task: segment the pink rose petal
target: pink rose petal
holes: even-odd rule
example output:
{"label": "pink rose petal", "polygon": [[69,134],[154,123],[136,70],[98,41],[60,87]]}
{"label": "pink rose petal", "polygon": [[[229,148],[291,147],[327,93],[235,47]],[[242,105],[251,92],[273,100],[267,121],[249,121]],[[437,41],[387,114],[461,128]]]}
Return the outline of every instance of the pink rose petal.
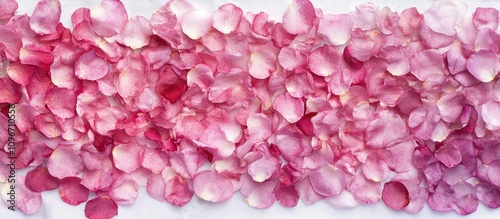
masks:
{"label": "pink rose petal", "polygon": [[313,21],[316,17],[313,5],[309,0],[293,0],[288,6],[283,16],[283,26],[285,30],[289,33],[294,34],[300,34],[305,33],[313,26]]}
{"label": "pink rose petal", "polygon": [[60,180],[54,177],[49,173],[47,168],[43,166],[38,166],[38,167],[34,169],[29,171],[26,175],[26,183],[25,183],[27,188],[34,192],[41,192],[55,189],[60,186],[58,185],[60,184]]}
{"label": "pink rose petal", "polygon": [[[33,192],[28,189],[25,184],[26,177],[21,175],[17,175],[15,179],[16,180],[15,185],[9,183],[5,183],[1,191],[3,200],[7,203],[12,204],[7,201],[10,200],[15,200],[15,203],[11,203],[16,206],[14,207],[23,213],[30,215],[36,213],[40,208],[42,204],[42,198],[41,193]],[[14,195],[16,197],[12,197],[6,193],[12,193],[12,187],[10,186],[15,186]]]}
{"label": "pink rose petal", "polygon": [[30,20],[30,26],[33,31],[39,34],[51,34],[55,32],[60,20],[61,14],[61,3],[57,0],[43,0],[38,2],[35,8],[32,16]]}
{"label": "pink rose petal", "polygon": [[97,80],[103,78],[109,71],[108,63],[102,58],[96,55],[95,51],[89,51],[79,57],[75,64],[75,72],[76,76],[80,79],[89,80]]}
{"label": "pink rose petal", "polygon": [[81,179],[77,177],[68,177],[61,180],[59,191],[60,196],[63,201],[71,205],[78,205],[83,202],[87,201],[89,196],[89,190],[81,184]]}
{"label": "pink rose petal", "polygon": [[197,173],[193,180],[194,193],[195,192],[197,196],[206,201],[215,202],[221,202],[226,200],[230,198],[233,194],[233,185],[231,182],[231,180],[219,174],[214,171],[209,170],[205,170]]}
{"label": "pink rose petal", "polygon": [[234,4],[229,3],[221,6],[215,11],[214,11],[212,15],[213,19],[213,27],[224,34],[228,34],[235,30],[240,22],[241,18],[242,18],[243,12],[240,8],[234,5]]}
{"label": "pink rose petal", "polygon": [[294,123],[300,120],[300,119],[304,114],[304,103],[299,99],[292,97],[287,93],[286,93],[278,95],[274,100],[273,103],[273,108],[283,116],[288,122],[293,123]]}
{"label": "pink rose petal", "polygon": [[111,218],[116,215],[118,214],[118,206],[113,200],[106,196],[102,197],[98,197],[91,200],[86,203],[85,208],[85,216],[86,216],[90,219],[100,219]]}
{"label": "pink rose petal", "polygon": [[61,147],[53,151],[48,160],[47,165],[48,170],[51,175],[60,179],[68,177],[73,177],[83,172],[84,168],[81,158],[72,150],[64,147]]}
{"label": "pink rose petal", "polygon": [[187,35],[190,39],[196,40],[207,34],[212,26],[214,22],[211,14],[203,10],[195,10],[197,11],[192,11],[185,14],[182,19],[182,25],[181,25],[183,33]]}
{"label": "pink rose petal", "polygon": [[473,54],[467,61],[467,69],[474,77],[480,81],[485,82],[489,82],[493,80],[496,76],[500,70],[500,64],[497,55],[491,51],[482,50]]}
{"label": "pink rose petal", "polygon": [[311,184],[313,188],[318,194],[326,196],[331,196],[340,194],[346,186],[346,182],[344,172],[336,168],[331,165],[324,165],[311,173],[310,176]]}
{"label": "pink rose petal", "polygon": [[[124,6],[119,0],[103,0],[100,4],[96,5],[90,12],[90,14],[93,30],[99,35],[103,37],[111,37],[121,32],[125,27],[127,23],[128,19],[128,15]],[[109,19],[112,17],[114,19]]]}
{"label": "pink rose petal", "polygon": [[382,199],[386,205],[395,210],[400,210],[408,206],[409,202],[410,202],[408,190],[406,188],[402,183],[396,181],[392,181],[384,184],[384,187],[382,193]]}
{"label": "pink rose petal", "polygon": [[318,34],[324,37],[331,43],[334,45],[342,45],[348,42],[351,36],[351,34],[353,23],[350,16],[345,14],[337,15],[327,14],[322,17],[319,22]]}
{"label": "pink rose petal", "polygon": [[122,144],[115,147],[114,146],[113,152],[112,150],[114,165],[115,165],[117,169],[124,171],[126,173],[130,173],[140,168],[141,166],[140,157],[140,153],[139,153],[142,149],[139,145],[135,144]]}

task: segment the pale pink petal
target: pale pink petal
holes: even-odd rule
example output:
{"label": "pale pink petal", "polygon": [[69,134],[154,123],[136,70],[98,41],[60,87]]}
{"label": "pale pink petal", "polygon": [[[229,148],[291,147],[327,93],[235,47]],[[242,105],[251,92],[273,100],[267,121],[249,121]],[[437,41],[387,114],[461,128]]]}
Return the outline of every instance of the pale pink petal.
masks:
{"label": "pale pink petal", "polygon": [[380,158],[377,154],[369,154],[365,162],[361,167],[363,175],[368,179],[373,181],[376,182],[380,182],[387,178],[389,175],[389,168],[384,160]]}
{"label": "pale pink petal", "polygon": [[207,66],[203,64],[199,64],[194,68],[190,70],[187,74],[187,85],[190,87],[195,85],[199,86],[202,90],[207,90],[214,81],[214,78],[212,70]]}
{"label": "pale pink petal", "polygon": [[440,1],[435,3],[428,9],[424,13],[424,22],[435,32],[444,34],[449,36],[454,35],[456,31],[455,27],[459,18],[459,11],[458,6],[454,3],[450,1]]}
{"label": "pale pink petal", "polygon": [[254,114],[249,117],[248,118],[246,122],[247,127],[250,138],[251,139],[260,140],[264,140],[271,136],[272,132],[272,124],[268,117],[266,115],[262,114],[258,113],[260,114]]}
{"label": "pale pink petal", "polygon": [[331,14],[327,14],[322,17],[319,21],[318,34],[322,36],[328,40],[332,44],[337,46],[342,45],[348,42],[351,36],[352,26],[353,28],[353,23],[350,16],[346,14],[335,15]]}
{"label": "pale pink petal", "polygon": [[243,14],[243,11],[238,7],[233,4],[229,3],[221,6],[215,11],[214,11],[212,15],[214,20],[213,27],[224,34],[228,34],[235,30],[239,24]]}
{"label": "pale pink petal", "polygon": [[303,202],[307,205],[312,204],[320,200],[325,199],[325,196],[319,194],[313,189],[312,184],[312,183],[309,176],[307,176],[302,179],[296,185],[297,191],[298,191]]}
{"label": "pale pink petal", "polygon": [[483,119],[486,123],[486,127],[490,130],[495,130],[500,129],[500,117],[498,117],[498,116],[500,112],[500,103],[492,100],[491,100],[483,105],[482,104],[482,109],[481,114]]}
{"label": "pale pink petal", "polygon": [[112,183],[114,178],[113,177],[113,170],[114,168],[111,159],[107,159],[101,164],[100,168],[93,170],[88,170],[84,171],[82,177],[81,184],[87,188],[91,191],[103,190],[107,190]]}
{"label": "pale pink petal", "polygon": [[147,193],[156,200],[165,202],[166,201],[165,196],[165,187],[166,185],[161,174],[151,174],[148,178],[146,188]]}
{"label": "pale pink petal", "polygon": [[[15,206],[18,210],[25,214],[29,214],[30,215],[36,213],[40,208],[42,204],[42,198],[41,193],[33,192],[28,189],[25,185],[25,180],[26,180],[25,176],[21,175],[17,175],[15,179],[16,180],[15,184],[8,183],[4,183],[4,184],[1,190],[2,194],[2,197],[6,204]],[[14,200],[13,202],[9,202],[9,200]]]}
{"label": "pale pink petal", "polygon": [[411,8],[406,9],[401,12],[399,21],[398,22],[398,26],[402,32],[402,33],[406,35],[410,35],[412,34],[419,29],[421,23],[423,19],[423,15],[420,14],[415,7],[411,7]]}
{"label": "pale pink petal", "polygon": [[339,74],[338,73],[338,69],[340,64],[341,54],[337,47],[331,46],[325,44],[325,45],[313,51],[309,56],[308,65],[312,72],[319,76],[323,76],[323,77],[331,75],[335,73]]}
{"label": "pale pink petal", "polygon": [[108,62],[102,58],[96,55],[95,51],[92,50],[84,54],[79,57],[75,64],[75,72],[76,76],[80,79],[87,80],[92,80],[94,81],[103,78],[109,71]]}
{"label": "pale pink petal", "polygon": [[440,115],[441,115],[441,119],[445,121],[445,122],[452,123],[456,121],[459,117],[462,111],[464,103],[464,99],[463,95],[457,92],[453,92],[453,93],[443,95],[436,103],[439,109]]}
{"label": "pale pink petal", "polygon": [[221,125],[217,124],[212,124],[206,128],[203,132],[199,141],[205,144],[207,148],[213,149],[216,154],[222,158],[230,156],[234,151],[236,147],[234,143],[228,140],[224,131],[222,130]]}
{"label": "pale pink petal", "polygon": [[133,204],[138,194],[138,190],[139,186],[136,181],[129,176],[127,175],[121,175],[117,177],[116,177],[114,181],[111,185],[109,189],[109,194],[110,198],[118,204],[126,205],[130,205]]}
{"label": "pale pink petal", "polygon": [[442,212],[448,211],[452,209],[454,197],[453,196],[453,191],[450,187],[450,186],[443,182],[440,182],[437,186],[434,192],[429,195],[429,199],[427,201],[428,204],[431,209],[435,211]]}
{"label": "pale pink petal", "polygon": [[185,14],[182,18],[181,26],[183,33],[187,35],[190,39],[196,40],[207,34],[210,30],[214,22],[212,18],[211,14],[203,10],[195,10],[197,11],[192,11]]}
{"label": "pale pink petal", "polygon": [[297,49],[295,49],[289,46],[288,46],[281,48],[280,52],[278,55],[278,60],[280,65],[285,69],[289,70],[293,70],[306,64],[307,62],[307,55],[301,52]]}
{"label": "pale pink petal", "polygon": [[168,159],[160,150],[154,149],[145,148],[142,152],[141,155],[141,164],[145,169],[149,170],[154,173],[158,174],[159,173],[166,167],[168,163]]}
{"label": "pale pink petal", "polygon": [[311,172],[309,176],[310,178],[312,187],[318,194],[326,196],[331,196],[340,194],[346,186],[346,180],[344,174],[344,172],[329,164],[326,164],[318,169]]}
{"label": "pale pink petal", "polygon": [[65,88],[54,88],[46,93],[45,98],[45,102],[47,106],[52,112],[55,115],[61,118],[65,119],[73,117],[75,115],[76,105],[76,98],[75,93]]}
{"label": "pale pink petal", "polygon": [[316,17],[315,11],[312,3],[308,0],[294,0],[290,2],[283,16],[283,26],[285,30],[289,33],[294,34],[300,34],[308,32],[311,27],[313,26],[313,22]]}
{"label": "pale pink petal", "polygon": [[66,130],[63,123],[61,119],[57,117],[52,114],[48,113],[49,114],[41,114],[35,117],[35,121],[34,122],[35,128],[49,138],[55,138],[66,132]]}
{"label": "pale pink petal", "polygon": [[15,13],[18,7],[18,5],[16,1],[14,0],[6,0],[0,2],[0,21],[3,20],[9,20]]}
{"label": "pale pink petal", "polygon": [[123,30],[120,34],[123,44],[133,49],[138,49],[143,47],[149,44],[151,36],[153,35],[152,29],[149,22],[145,17],[141,16],[133,16],[128,22]]}
{"label": "pale pink petal", "polygon": [[390,8],[386,6],[379,11],[376,17],[376,23],[379,29],[382,33],[387,35],[392,34],[395,32],[399,19],[399,15],[398,17],[397,13],[392,12]]}
{"label": "pale pink petal", "polygon": [[500,186],[500,160],[495,160],[495,161],[489,164],[488,167],[487,171],[487,175],[489,179],[494,185],[499,186]]}
{"label": "pale pink petal", "polygon": [[43,0],[38,2],[30,19],[30,26],[33,31],[39,34],[50,34],[55,32],[60,20],[61,14],[61,3],[57,0]]}
{"label": "pale pink petal", "polygon": [[99,35],[103,37],[111,37],[121,32],[125,27],[127,23],[128,19],[128,15],[124,6],[119,0],[103,0],[100,4],[96,5],[90,12],[92,26],[95,32]]}
{"label": "pale pink petal", "polygon": [[454,147],[451,145],[445,145],[437,150],[435,153],[435,157],[442,163],[448,167],[450,168],[455,166],[461,162],[462,161],[462,157],[459,150]]}
{"label": "pale pink petal", "polygon": [[25,183],[27,188],[34,192],[41,192],[55,189],[60,186],[58,185],[60,184],[60,180],[54,177],[49,173],[47,168],[43,166],[39,166],[34,169],[29,171],[26,175],[26,181]]}
{"label": "pale pink petal", "polygon": [[19,53],[19,57],[20,61],[24,64],[37,66],[47,72],[49,71],[50,67],[54,60],[54,57],[49,47],[41,45],[29,44],[20,49]]}
{"label": "pale pink petal", "polygon": [[366,141],[367,147],[378,148],[382,148],[387,147],[389,143],[404,137],[408,134],[408,129],[405,123],[400,116],[389,111],[384,111],[379,113],[379,117],[371,122],[368,126],[366,130]]}
{"label": "pale pink petal", "polygon": [[408,191],[406,187],[402,183],[395,181],[391,181],[386,183],[385,182],[384,187],[382,193],[382,199],[386,205],[395,210],[400,210],[406,207],[410,202],[409,192]]}
{"label": "pale pink petal", "polygon": [[194,190],[197,196],[206,201],[215,202],[221,202],[229,199],[233,194],[233,185],[231,180],[221,175],[214,171],[210,170],[206,170],[204,171],[198,172],[195,176],[193,180],[193,184]]}
{"label": "pale pink petal", "polygon": [[57,86],[61,88],[66,88],[70,90],[74,90],[78,87],[80,82],[78,78],[76,76],[74,71],[75,71],[74,67],[70,65],[63,64],[60,60],[55,60],[53,64],[50,66],[50,70],[51,74],[50,75],[52,83]]}
{"label": "pale pink petal", "polygon": [[145,73],[140,70],[133,68],[129,67],[125,67],[120,73],[116,85],[118,93],[121,97],[126,98],[132,97],[138,94],[144,90],[144,83],[145,79],[144,74]]}
{"label": "pale pink petal", "polygon": [[425,81],[434,75],[443,75],[445,74],[443,70],[444,65],[442,57],[439,51],[435,50],[425,50],[415,54],[410,60],[411,72],[421,81]]}
{"label": "pale pink petal", "polygon": [[89,196],[89,189],[88,189],[81,184],[81,179],[77,177],[68,177],[61,180],[60,189],[59,187],[59,192],[61,199],[62,200],[67,203],[74,206],[78,205],[83,202],[87,201]]}
{"label": "pale pink petal", "polygon": [[283,93],[283,94],[278,95],[274,100],[272,105],[274,109],[282,115],[288,122],[293,123],[294,123],[300,120],[300,119],[304,114],[304,104],[302,100],[291,96],[287,93]]}
{"label": "pale pink petal", "polygon": [[393,75],[396,76],[401,76],[406,74],[411,71],[410,70],[410,60],[404,52],[404,49],[400,47],[386,47],[383,51],[383,55],[387,61],[388,62],[387,71]]}
{"label": "pale pink petal", "polygon": [[489,50],[482,50],[473,54],[467,61],[467,69],[474,77],[483,82],[489,82],[493,80],[496,76],[500,70],[500,64],[497,55],[493,52]]}
{"label": "pale pink petal", "polygon": [[350,192],[346,190],[343,190],[339,195],[331,196],[326,198],[326,200],[328,203],[329,204],[336,208],[351,208],[355,207],[360,203],[358,203]]}
{"label": "pale pink petal", "polygon": [[250,57],[249,64],[248,62],[249,68],[249,73],[255,78],[259,79],[263,79],[268,78],[275,70],[276,72],[276,57],[274,53],[267,51],[263,50],[261,51],[256,51],[251,54]]}
{"label": "pale pink petal", "polygon": [[455,34],[451,36],[445,34],[433,31],[426,23],[422,22],[420,26],[419,33],[423,43],[428,47],[433,49],[437,49],[445,47],[453,43],[456,38]]}
{"label": "pale pink petal", "polygon": [[350,13],[351,18],[352,16],[353,24],[353,29],[358,29],[358,28],[363,31],[371,30],[375,28],[376,28],[376,17],[379,10],[378,11],[378,6],[377,6],[372,3],[364,3],[366,4],[357,5],[356,8],[355,12]]}
{"label": "pale pink petal", "polygon": [[25,133],[30,131],[34,129],[35,128],[34,123],[35,117],[39,114],[35,107],[32,106],[28,104],[20,104],[16,105],[17,112],[16,113],[16,120],[15,122],[17,127],[21,133]]}
{"label": "pale pink petal", "polygon": [[272,181],[260,182],[256,182],[246,175],[243,175],[241,180],[242,184],[240,190],[246,201],[250,207],[259,208],[257,209],[267,208],[271,206],[274,202],[276,198],[275,197],[274,190],[276,182]]}
{"label": "pale pink petal", "polygon": [[476,29],[480,30],[481,29],[488,28],[492,30],[496,30],[498,28],[499,24],[499,12],[497,9],[493,8],[488,8],[478,7],[474,13],[473,16],[473,23],[476,28]]}
{"label": "pale pink petal", "polygon": [[90,219],[108,219],[118,214],[118,206],[110,197],[106,196],[102,197],[98,197],[88,201],[85,206],[85,216],[89,218]]}
{"label": "pale pink petal", "polygon": [[371,181],[366,179],[362,174],[358,174],[354,176],[354,178],[351,183],[348,184],[348,189],[353,195],[356,200],[360,203],[365,204],[369,204],[377,202],[382,196],[382,190],[380,184],[381,183]]}
{"label": "pale pink petal", "polygon": [[48,160],[47,165],[48,170],[51,175],[60,179],[68,177],[73,177],[83,172],[84,166],[80,157],[72,150],[68,148],[64,147],[60,147],[52,152]]}
{"label": "pale pink petal", "polygon": [[113,161],[115,165],[116,168],[125,172],[126,173],[130,173],[140,168],[141,166],[140,157],[140,153],[142,149],[140,145],[134,144],[130,143],[132,144],[124,144],[118,145],[114,148],[112,152],[113,156]]}

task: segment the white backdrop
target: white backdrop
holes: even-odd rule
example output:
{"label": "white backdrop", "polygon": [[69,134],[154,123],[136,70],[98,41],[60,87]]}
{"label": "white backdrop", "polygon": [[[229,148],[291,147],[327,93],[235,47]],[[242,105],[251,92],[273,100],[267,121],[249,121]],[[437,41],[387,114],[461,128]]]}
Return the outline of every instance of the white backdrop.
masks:
{"label": "white backdrop", "polygon": [[[144,188],[140,188],[138,198],[132,206],[120,206],[117,219],[159,218],[214,219],[228,218],[241,219],[253,218],[266,219],[283,218],[292,219],[313,218],[317,219],[330,218],[384,218],[413,219],[418,218],[425,219],[438,217],[442,219],[453,218],[469,218],[496,219],[500,218],[500,209],[490,209],[481,204],[476,212],[470,215],[462,217],[453,212],[445,213],[435,213],[427,206],[419,213],[415,215],[394,211],[385,206],[381,201],[374,205],[359,206],[353,209],[336,209],[330,206],[325,201],[320,201],[312,205],[305,205],[301,202],[294,208],[285,208],[276,202],[271,208],[263,210],[254,209],[248,206],[239,193],[235,193],[231,199],[223,203],[211,203],[205,202],[195,197],[186,205],[182,208],[173,206],[168,203],[159,202],[150,197]],[[41,208],[36,214],[27,216],[19,212],[13,212],[7,209],[7,205],[0,201],[0,219],[84,219],[84,202],[78,206],[70,206],[60,200],[58,190],[42,192],[43,204]],[[210,12],[216,9],[222,4],[230,2],[235,4],[245,11],[258,12],[264,11],[268,13],[270,19],[280,20],[290,0],[189,0],[199,8]],[[141,15],[149,18],[155,9],[166,3],[168,0],[122,0],[130,16]],[[326,13],[344,13],[353,11],[355,5],[365,2],[367,0],[311,0],[314,6],[321,8]],[[434,0],[416,0],[412,1],[388,0],[370,0],[381,7],[388,6],[394,11],[401,11],[409,7],[417,7],[421,13],[431,5]],[[71,14],[78,8],[83,7],[91,8],[102,0],[61,0],[62,8],[61,22],[67,27],[72,27],[70,19]],[[477,6],[500,8],[500,1],[488,0],[473,0],[467,2],[470,11],[474,11]],[[36,0],[18,0],[19,5],[18,14],[32,14],[37,2]],[[19,174],[26,173],[26,171],[19,171]]]}

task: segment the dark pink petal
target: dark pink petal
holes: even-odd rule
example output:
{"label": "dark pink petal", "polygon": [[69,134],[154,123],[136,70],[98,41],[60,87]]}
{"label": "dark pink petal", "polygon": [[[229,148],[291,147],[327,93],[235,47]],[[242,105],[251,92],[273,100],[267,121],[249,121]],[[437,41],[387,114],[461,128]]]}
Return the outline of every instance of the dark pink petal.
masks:
{"label": "dark pink petal", "polygon": [[398,26],[402,32],[402,33],[406,35],[410,35],[412,34],[419,29],[421,23],[423,19],[423,15],[420,14],[415,7],[413,7],[403,10],[404,11],[400,14],[400,18],[398,22]]}
{"label": "dark pink petal", "polygon": [[47,167],[50,174],[51,175],[60,179],[68,177],[73,177],[83,172],[84,168],[81,158],[72,150],[68,148],[64,147],[60,147],[52,152],[47,162]]}
{"label": "dark pink petal", "polygon": [[313,51],[309,56],[308,65],[312,72],[319,76],[323,76],[323,77],[331,75],[335,73],[339,74],[337,69],[339,68],[341,56],[339,55],[341,54],[337,47],[331,46],[325,44],[325,45]]}
{"label": "dark pink petal", "polygon": [[136,181],[129,176],[127,175],[122,175],[117,177],[116,177],[114,181],[111,185],[109,189],[109,195],[112,200],[118,204],[129,205],[131,205],[135,200],[138,194],[138,190],[139,186]]}
{"label": "dark pink petal", "polygon": [[499,24],[499,12],[497,9],[493,8],[488,8],[478,7],[474,13],[473,16],[473,23],[476,28],[476,29],[480,30],[481,29],[488,28],[492,30],[496,30],[498,28]]}
{"label": "dark pink petal", "polygon": [[103,78],[109,71],[108,62],[102,58],[96,55],[95,51],[92,50],[84,54],[79,57],[75,64],[75,72],[76,76],[80,79],[89,80],[97,80]]}
{"label": "dark pink petal", "polygon": [[47,34],[51,34],[55,32],[60,20],[61,14],[61,5],[59,0],[43,0],[38,2],[30,19],[30,26],[33,31],[37,33],[42,35]]}
{"label": "dark pink petal", "polygon": [[103,0],[100,4],[95,6],[90,13],[91,18],[92,26],[95,32],[99,35],[103,37],[110,37],[115,35],[121,32],[125,27],[127,23],[128,19],[128,15],[124,6],[119,0]]}
{"label": "dark pink petal", "polygon": [[368,126],[366,130],[366,141],[367,147],[378,148],[382,148],[387,147],[389,143],[404,137],[408,134],[408,129],[405,123],[400,116],[389,111],[384,111],[379,113],[379,117],[371,122]]}
{"label": "dark pink petal", "polygon": [[48,47],[40,45],[30,44],[29,44],[20,49],[19,54],[19,56],[20,62],[24,64],[37,66],[39,67],[46,72],[50,71],[50,66],[53,62],[54,61],[54,57],[52,53]]}
{"label": "dark pink petal", "polygon": [[214,22],[212,18],[211,14],[203,10],[195,10],[197,11],[192,11],[185,14],[182,19],[181,25],[183,33],[187,35],[190,38],[196,40],[207,34],[211,28]]}
{"label": "dark pink petal", "polygon": [[141,167],[140,156],[140,151],[143,150],[139,145],[131,143],[132,144],[122,144],[115,147],[114,148],[112,152],[113,156],[113,160],[116,168],[125,172],[126,173],[130,173],[140,168]]}
{"label": "dark pink petal", "polygon": [[342,45],[346,43],[350,40],[353,23],[350,16],[346,14],[335,15],[329,14],[325,14],[319,21],[318,34],[322,36],[328,40],[328,41],[334,45]]}
{"label": "dark pink petal", "polygon": [[59,185],[60,184],[60,180],[54,177],[49,173],[47,168],[43,166],[39,166],[34,169],[29,171],[26,175],[26,183],[25,183],[27,188],[34,192],[42,192],[44,191],[56,189]]}
{"label": "dark pink petal", "polygon": [[[15,184],[5,183],[1,190],[2,194],[2,197],[5,202],[10,204],[7,200],[15,200],[15,203],[13,203],[18,210],[25,214],[29,214],[30,215],[36,213],[40,208],[42,204],[42,198],[41,193],[33,192],[28,189],[25,184],[26,177],[22,175],[16,175],[15,181],[16,180]],[[15,193],[14,197],[12,197],[6,193]],[[11,186],[15,187],[13,192]]]}
{"label": "dark pink petal", "polygon": [[67,203],[74,206],[78,205],[83,202],[87,201],[89,196],[89,189],[88,189],[81,184],[81,179],[77,177],[68,177],[61,180],[60,189],[59,187],[59,192],[61,199],[62,200]]}
{"label": "dark pink petal", "polygon": [[276,58],[275,54],[272,53],[264,50],[265,51],[256,51],[251,54],[250,57],[249,64],[248,62],[249,68],[249,73],[255,78],[259,79],[263,79],[268,78],[275,70],[276,72]]}
{"label": "dark pink petal", "polygon": [[450,1],[443,1],[434,3],[431,7],[424,12],[424,22],[435,32],[444,34],[449,36],[454,35],[456,31],[455,27],[460,16],[460,12],[458,6],[454,3]]}
{"label": "dark pink petal", "polygon": [[279,184],[277,184],[275,189],[274,191],[278,202],[285,207],[294,207],[298,204],[299,198],[299,194],[297,190],[296,190],[294,186],[290,186],[284,187]]}
{"label": "dark pink petal", "polygon": [[20,50],[23,46],[21,39],[21,36],[16,32],[3,26],[0,26],[0,57],[4,56],[9,60],[14,61],[18,59]]}
{"label": "dark pink petal", "polygon": [[18,6],[17,2],[14,0],[6,0],[0,2],[0,21],[4,20],[8,20],[13,16],[14,16],[16,9],[17,11]]}
{"label": "dark pink petal", "polygon": [[402,183],[395,181],[391,181],[386,183],[385,182],[384,187],[382,193],[382,199],[386,205],[395,210],[400,210],[406,207],[410,202],[409,192],[408,191],[406,187]]}
{"label": "dark pink petal", "polygon": [[310,175],[309,175],[311,182],[312,187],[318,194],[326,196],[331,196],[340,194],[346,186],[346,182],[344,172],[331,165],[327,164],[316,170],[312,171]]}
{"label": "dark pink petal", "polygon": [[85,208],[85,216],[89,218],[90,219],[109,219],[118,214],[118,205],[111,199],[107,196],[103,196],[105,197],[98,197],[91,200],[86,203]]}
{"label": "dark pink petal", "polygon": [[312,3],[308,0],[294,0],[290,2],[283,16],[283,26],[285,30],[289,33],[294,34],[300,34],[308,32],[311,27],[313,26],[313,22],[316,17],[315,11]]}
{"label": "dark pink petal", "polygon": [[239,24],[243,14],[243,11],[238,7],[233,4],[229,3],[221,6],[215,11],[214,11],[212,15],[213,19],[213,27],[224,34],[228,34],[235,30]]}
{"label": "dark pink petal", "polygon": [[172,204],[181,207],[188,203],[192,198],[194,193],[193,189],[191,188],[189,183],[187,180],[180,176],[175,176],[171,178],[166,182],[165,191],[165,199]]}
{"label": "dark pink petal", "polygon": [[298,129],[301,130],[304,134],[309,135],[313,135],[314,133],[314,127],[311,121],[312,117],[313,117],[318,113],[309,113],[305,115],[296,123]]}
{"label": "dark pink petal", "polygon": [[78,8],[80,9],[76,9],[71,16],[71,20],[74,27],[75,27],[79,24],[84,21],[91,22],[90,13],[90,9],[86,8]]}
{"label": "dark pink petal", "polygon": [[0,103],[17,103],[20,98],[21,98],[21,94],[16,85],[14,81],[7,77],[2,77],[4,78],[0,78]]}
{"label": "dark pink petal", "polygon": [[215,202],[221,202],[226,200],[230,198],[233,194],[233,185],[231,180],[221,175],[214,171],[210,170],[207,170],[199,172],[194,176],[193,183],[194,190],[197,196],[206,201]]}
{"label": "dark pink petal", "polygon": [[300,120],[300,119],[304,114],[304,104],[301,99],[295,98],[291,96],[287,93],[283,93],[283,94],[278,95],[274,100],[272,105],[274,109],[282,115],[288,122],[293,123],[294,123]]}
{"label": "dark pink petal", "polygon": [[73,117],[75,115],[76,105],[76,98],[75,93],[65,88],[54,88],[45,94],[45,102],[47,106],[52,112],[55,115],[61,118],[65,119]]}
{"label": "dark pink petal", "polygon": [[483,82],[489,82],[493,80],[496,76],[500,70],[500,64],[497,55],[493,52],[489,50],[482,50],[473,54],[467,61],[467,69],[474,77]]}
{"label": "dark pink petal", "polygon": [[149,20],[142,16],[135,16],[130,19],[123,30],[120,34],[123,44],[133,49],[138,49],[143,47],[149,44],[151,36],[153,35],[152,28],[150,25]]}

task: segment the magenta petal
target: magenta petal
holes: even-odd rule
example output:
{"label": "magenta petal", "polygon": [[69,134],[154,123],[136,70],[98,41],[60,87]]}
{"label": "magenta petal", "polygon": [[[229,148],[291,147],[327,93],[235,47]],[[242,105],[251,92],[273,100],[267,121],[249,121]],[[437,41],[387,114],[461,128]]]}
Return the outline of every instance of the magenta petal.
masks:
{"label": "magenta petal", "polygon": [[409,193],[406,187],[401,183],[396,181],[392,181],[384,184],[384,187],[382,193],[382,199],[386,205],[395,210],[400,210],[406,207],[410,202]]}
{"label": "magenta petal", "polygon": [[85,208],[85,216],[86,216],[90,219],[106,219],[111,218],[116,215],[118,214],[118,206],[113,200],[106,196],[104,197],[98,197],[91,200],[86,203]]}
{"label": "magenta petal", "polygon": [[29,171],[26,176],[26,183],[25,183],[27,188],[34,192],[41,192],[55,189],[60,186],[58,185],[60,184],[60,180],[56,178],[51,175],[50,174],[47,168],[43,166],[38,166],[38,167],[34,169]]}
{"label": "magenta petal", "polygon": [[61,5],[59,0],[43,0],[38,2],[36,6],[33,14],[30,20],[30,26],[33,31],[39,34],[50,34],[55,32],[60,20],[61,14]]}
{"label": "magenta petal", "polygon": [[89,194],[89,189],[88,189],[81,184],[81,179],[77,177],[68,177],[61,180],[61,184],[59,189],[59,193],[62,200],[67,203],[71,205],[77,205],[88,200]]}

